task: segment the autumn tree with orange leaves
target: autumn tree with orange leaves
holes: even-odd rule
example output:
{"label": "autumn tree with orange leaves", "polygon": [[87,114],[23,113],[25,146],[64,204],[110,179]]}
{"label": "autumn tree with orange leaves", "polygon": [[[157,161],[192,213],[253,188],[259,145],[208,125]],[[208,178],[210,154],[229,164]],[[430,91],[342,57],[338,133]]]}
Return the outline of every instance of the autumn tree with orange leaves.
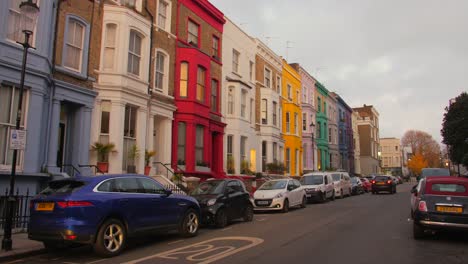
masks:
{"label": "autumn tree with orange leaves", "polygon": [[426,167],[441,167],[441,152],[440,145],[433,139],[431,135],[423,131],[415,130],[408,130],[404,135],[401,141],[403,146],[410,146],[414,155],[420,154],[424,159],[427,162]]}
{"label": "autumn tree with orange leaves", "polygon": [[423,155],[418,153],[419,154],[414,155],[408,162],[408,167],[412,172],[412,173],[416,175],[420,175],[422,169],[428,167],[428,163],[425,159]]}

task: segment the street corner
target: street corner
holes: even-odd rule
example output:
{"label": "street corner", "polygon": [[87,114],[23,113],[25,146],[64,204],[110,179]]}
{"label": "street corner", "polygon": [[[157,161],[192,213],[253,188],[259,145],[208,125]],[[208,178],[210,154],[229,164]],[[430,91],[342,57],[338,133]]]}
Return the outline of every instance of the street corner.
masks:
{"label": "street corner", "polygon": [[197,263],[202,264],[213,263],[213,262],[241,252],[262,244],[265,241],[261,238],[251,237],[233,236],[231,237],[221,237],[208,240],[156,254],[124,263],[125,264],[147,264],[156,262],[160,263]]}

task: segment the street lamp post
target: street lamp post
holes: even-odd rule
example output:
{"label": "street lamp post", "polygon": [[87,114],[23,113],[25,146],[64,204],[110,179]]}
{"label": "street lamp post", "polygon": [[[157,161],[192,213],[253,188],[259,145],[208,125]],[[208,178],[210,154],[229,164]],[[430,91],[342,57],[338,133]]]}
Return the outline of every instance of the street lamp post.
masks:
{"label": "street lamp post", "polygon": [[[24,34],[25,38],[23,42],[17,42],[22,45],[24,49],[23,54],[22,67],[20,85],[20,90],[17,115],[16,120],[16,131],[20,130],[20,126],[22,117],[22,106],[26,68],[28,50],[30,47],[29,40],[34,31],[39,13],[39,8],[33,0],[26,0],[20,4],[19,8],[20,8],[21,17],[20,28]],[[2,249],[8,251],[12,249],[12,240],[11,235],[15,201],[14,192],[16,168],[18,149],[13,149],[12,166],[10,180],[9,194],[6,206],[6,218],[4,228],[4,235],[2,241]]]}

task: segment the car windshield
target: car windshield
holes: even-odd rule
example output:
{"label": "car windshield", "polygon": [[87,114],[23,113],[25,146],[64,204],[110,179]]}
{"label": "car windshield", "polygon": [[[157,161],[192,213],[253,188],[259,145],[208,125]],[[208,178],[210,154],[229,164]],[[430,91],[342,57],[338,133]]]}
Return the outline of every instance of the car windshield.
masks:
{"label": "car windshield", "polygon": [[341,175],[339,174],[332,174],[333,180],[335,181],[339,181],[341,177]]}
{"label": "car windshield", "polygon": [[260,190],[277,190],[286,188],[287,182],[286,180],[278,180],[276,181],[269,181],[263,184],[259,189]]}
{"label": "car windshield", "polygon": [[318,185],[323,184],[323,175],[308,175],[310,176],[305,176],[300,180],[301,184],[306,185]]}
{"label": "car windshield", "polygon": [[224,182],[225,181],[207,181],[202,183],[190,194],[194,195],[211,194],[219,194],[223,192]]}
{"label": "car windshield", "polygon": [[82,181],[70,180],[59,180],[57,181],[52,181],[48,183],[48,185],[40,194],[46,195],[64,193],[71,193],[77,190],[86,184]]}

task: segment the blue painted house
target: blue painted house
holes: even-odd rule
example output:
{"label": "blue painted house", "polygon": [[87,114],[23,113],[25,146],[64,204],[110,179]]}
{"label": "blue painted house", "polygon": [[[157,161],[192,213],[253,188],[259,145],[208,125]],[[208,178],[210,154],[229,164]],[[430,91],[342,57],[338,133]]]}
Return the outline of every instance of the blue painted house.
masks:
{"label": "blue painted house", "polygon": [[[95,72],[98,68],[99,60],[89,59],[94,57],[99,58],[100,50],[100,38],[91,39],[90,32],[101,35],[100,27],[91,29],[93,22],[102,21],[98,11],[100,5],[94,1],[71,0],[67,1],[49,0],[39,2],[40,12],[36,29],[30,43],[36,49],[30,49],[27,62],[22,126],[27,132],[26,150],[19,152],[17,170],[16,187],[20,193],[36,194],[52,176],[64,173],[72,174],[69,168],[62,165],[88,164],[89,160],[91,115],[96,93],[93,89],[93,82],[97,77]],[[19,31],[19,0],[6,0],[0,2],[0,193],[4,193],[9,184],[13,151],[9,150],[9,132],[14,128],[18,101],[23,47],[15,41],[22,41],[24,34]]]}

